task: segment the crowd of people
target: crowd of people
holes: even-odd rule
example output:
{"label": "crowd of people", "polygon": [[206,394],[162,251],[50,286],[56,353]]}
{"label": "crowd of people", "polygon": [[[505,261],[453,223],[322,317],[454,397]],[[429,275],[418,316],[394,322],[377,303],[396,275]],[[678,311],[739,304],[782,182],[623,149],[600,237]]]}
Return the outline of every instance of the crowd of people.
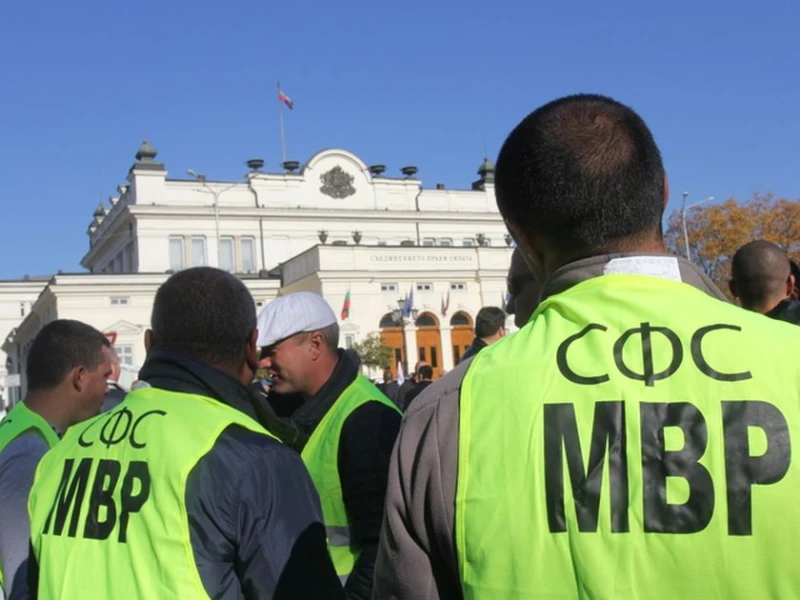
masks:
{"label": "crowd of people", "polygon": [[[174,273],[158,290],[145,343],[148,357],[129,393],[109,384],[119,375],[119,362],[106,336],[84,323],[58,319],[41,328],[27,358],[27,396],[0,422],[0,584],[8,598],[318,598],[439,600],[463,598],[793,598],[800,594],[790,550],[800,529],[792,511],[800,475],[791,451],[800,427],[800,274],[783,249],[760,239],[746,245],[733,256],[730,289],[738,307],[694,264],[666,252],[661,225],[669,190],[660,152],[648,127],[632,109],[604,96],[584,95],[561,98],[532,111],[507,137],[496,164],[497,205],[517,245],[509,267],[507,307],[484,307],[476,317],[474,342],[454,370],[434,381],[432,367],[421,361],[401,384],[388,371],[378,386],[364,376],[358,357],[341,350],[336,314],[320,295],[303,292],[277,297],[257,315],[253,299],[241,281],[226,272],[202,266]],[[506,314],[512,314],[519,331],[507,334]]]}

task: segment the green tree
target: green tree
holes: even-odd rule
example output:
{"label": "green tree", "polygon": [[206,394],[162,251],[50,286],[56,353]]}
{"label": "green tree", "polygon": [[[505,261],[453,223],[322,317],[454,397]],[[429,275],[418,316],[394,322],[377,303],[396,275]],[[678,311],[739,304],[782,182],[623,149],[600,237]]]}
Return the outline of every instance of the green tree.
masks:
{"label": "green tree", "polygon": [[[686,222],[691,260],[701,267],[718,286],[727,294],[731,260],[737,249],[751,241],[762,239],[775,243],[795,257],[800,250],[800,202],[774,198],[772,194],[762,195],[756,193],[751,200],[741,203],[733,199],[714,205],[697,206],[687,211]],[[681,211],[676,209],[670,216],[665,236],[668,249],[677,255],[686,256]]]}
{"label": "green tree", "polygon": [[384,345],[380,335],[377,331],[367,335],[363,341],[355,343],[353,347],[359,355],[364,365],[370,367],[385,369],[390,367],[392,356],[392,349]]}

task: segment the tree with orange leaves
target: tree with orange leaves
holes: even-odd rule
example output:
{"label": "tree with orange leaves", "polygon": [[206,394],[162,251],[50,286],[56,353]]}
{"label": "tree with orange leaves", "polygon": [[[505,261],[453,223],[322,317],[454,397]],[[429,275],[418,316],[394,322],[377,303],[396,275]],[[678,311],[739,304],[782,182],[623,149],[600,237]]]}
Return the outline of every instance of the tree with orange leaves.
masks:
{"label": "tree with orange leaves", "polygon": [[[759,239],[770,241],[785,249],[792,257],[800,254],[800,202],[774,198],[772,194],[763,195],[755,194],[752,200],[742,203],[730,199],[720,204],[694,207],[687,211],[686,220],[691,260],[700,266],[719,287],[727,293],[727,282],[730,276],[730,262],[736,250],[746,243]],[[665,236],[668,249],[675,254],[686,256],[680,209],[670,215]]]}

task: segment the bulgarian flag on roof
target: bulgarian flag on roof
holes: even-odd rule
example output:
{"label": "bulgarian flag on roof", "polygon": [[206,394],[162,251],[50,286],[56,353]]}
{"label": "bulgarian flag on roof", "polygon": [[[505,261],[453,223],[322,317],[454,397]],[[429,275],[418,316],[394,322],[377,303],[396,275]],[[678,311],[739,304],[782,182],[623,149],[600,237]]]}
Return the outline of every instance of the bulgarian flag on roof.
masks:
{"label": "bulgarian flag on roof", "polygon": [[341,313],[341,320],[347,320],[349,317],[351,302],[350,290],[348,289],[345,296]]}

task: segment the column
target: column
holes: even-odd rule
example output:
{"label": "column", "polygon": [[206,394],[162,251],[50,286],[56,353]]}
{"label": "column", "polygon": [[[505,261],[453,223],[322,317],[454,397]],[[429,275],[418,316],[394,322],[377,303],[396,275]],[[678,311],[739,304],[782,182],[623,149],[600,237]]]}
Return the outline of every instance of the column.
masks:
{"label": "column", "polygon": [[440,333],[442,352],[442,369],[449,372],[454,366],[453,362],[452,341],[452,326],[447,325],[440,327]]}
{"label": "column", "polygon": [[418,350],[416,337],[417,329],[413,321],[408,319],[404,319],[405,325],[405,354],[407,364],[403,366],[406,370],[405,375],[408,376],[409,372],[414,369],[414,366],[418,360]]}

